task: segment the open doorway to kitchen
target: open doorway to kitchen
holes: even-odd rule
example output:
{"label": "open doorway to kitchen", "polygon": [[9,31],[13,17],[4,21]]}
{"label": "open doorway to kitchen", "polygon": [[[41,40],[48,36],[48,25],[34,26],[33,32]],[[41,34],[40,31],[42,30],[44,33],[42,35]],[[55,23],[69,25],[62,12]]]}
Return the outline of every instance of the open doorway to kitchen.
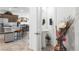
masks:
{"label": "open doorway to kitchen", "polygon": [[30,50],[28,46],[29,34],[29,7],[0,7],[0,50],[7,51],[24,51],[25,50],[26,51],[31,50],[31,48]]}

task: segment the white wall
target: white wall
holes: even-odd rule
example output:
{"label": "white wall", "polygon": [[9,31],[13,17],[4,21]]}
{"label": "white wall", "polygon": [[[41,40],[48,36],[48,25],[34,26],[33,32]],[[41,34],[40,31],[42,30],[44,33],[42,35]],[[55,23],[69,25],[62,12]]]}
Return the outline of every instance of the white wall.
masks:
{"label": "white wall", "polygon": [[74,25],[75,27],[75,50],[78,51],[79,51],[79,7],[77,7],[76,10],[76,18],[75,16],[76,20]]}
{"label": "white wall", "polygon": [[73,7],[56,7],[56,12],[57,24],[62,20],[67,20],[67,17],[70,16],[74,17],[75,15],[75,8]]}
{"label": "white wall", "polygon": [[69,29],[66,36],[67,41],[65,43],[65,47],[66,47],[68,51],[74,51],[76,47],[75,46],[76,43],[74,42],[76,41],[75,36],[75,23],[73,23]]}
{"label": "white wall", "polygon": [[[47,10],[47,19],[48,23],[47,23],[49,34],[51,38],[51,43],[54,47],[56,43],[56,32],[55,25],[56,21],[55,16],[55,8],[53,7],[48,7]],[[49,25],[49,19],[52,18],[53,24],[54,25]]]}
{"label": "white wall", "polygon": [[[56,37],[55,24],[56,20],[55,19],[55,8],[53,7],[46,7],[42,8],[42,19],[45,19],[45,25],[42,25],[42,39],[43,43],[42,43],[44,48],[45,46],[46,48],[46,44],[45,41],[46,43],[45,39],[45,35],[48,34],[51,38],[51,43],[53,46],[56,42]],[[53,24],[54,25],[49,25],[49,19],[52,18]]]}
{"label": "white wall", "polygon": [[[56,18],[57,22],[56,20],[57,23],[55,24],[61,23],[59,22],[63,21],[70,20],[66,18],[69,16],[72,16],[70,17],[75,18],[76,14],[76,10],[75,9],[77,8],[71,7],[57,7],[55,8],[56,16],[55,14]],[[75,36],[75,28],[74,23],[69,30],[66,37],[67,37],[67,41],[65,42],[65,46],[66,46],[68,50],[75,50],[76,46],[75,48],[75,39],[76,41]]]}

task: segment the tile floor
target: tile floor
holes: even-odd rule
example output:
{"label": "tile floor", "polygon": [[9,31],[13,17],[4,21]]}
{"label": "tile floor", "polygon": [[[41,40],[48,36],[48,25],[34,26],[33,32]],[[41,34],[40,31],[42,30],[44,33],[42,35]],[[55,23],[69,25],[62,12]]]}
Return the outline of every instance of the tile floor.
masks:
{"label": "tile floor", "polygon": [[4,35],[0,35],[0,51],[30,51],[32,50],[28,48],[28,32],[27,34],[23,39],[17,40],[13,42],[8,43],[4,43],[3,38],[2,40],[3,36]]}

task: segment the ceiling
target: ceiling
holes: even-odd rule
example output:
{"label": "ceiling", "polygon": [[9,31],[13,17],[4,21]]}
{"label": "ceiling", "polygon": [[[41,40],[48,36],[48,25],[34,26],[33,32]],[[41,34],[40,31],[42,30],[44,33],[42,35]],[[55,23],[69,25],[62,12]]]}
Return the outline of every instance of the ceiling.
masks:
{"label": "ceiling", "polygon": [[7,11],[11,11],[13,13],[28,13],[29,11],[29,7],[0,7],[0,13],[5,13]]}

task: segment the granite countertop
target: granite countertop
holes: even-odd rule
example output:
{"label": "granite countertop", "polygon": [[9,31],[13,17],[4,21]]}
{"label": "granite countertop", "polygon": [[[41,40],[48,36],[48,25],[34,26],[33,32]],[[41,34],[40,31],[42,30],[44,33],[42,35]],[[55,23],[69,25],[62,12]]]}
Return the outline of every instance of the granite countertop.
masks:
{"label": "granite countertop", "polygon": [[23,30],[14,30],[16,31],[4,32],[0,32],[0,34],[7,34],[17,32],[21,32]]}
{"label": "granite countertop", "polygon": [[14,33],[14,31],[12,32],[0,32],[0,34],[5,34]]}

